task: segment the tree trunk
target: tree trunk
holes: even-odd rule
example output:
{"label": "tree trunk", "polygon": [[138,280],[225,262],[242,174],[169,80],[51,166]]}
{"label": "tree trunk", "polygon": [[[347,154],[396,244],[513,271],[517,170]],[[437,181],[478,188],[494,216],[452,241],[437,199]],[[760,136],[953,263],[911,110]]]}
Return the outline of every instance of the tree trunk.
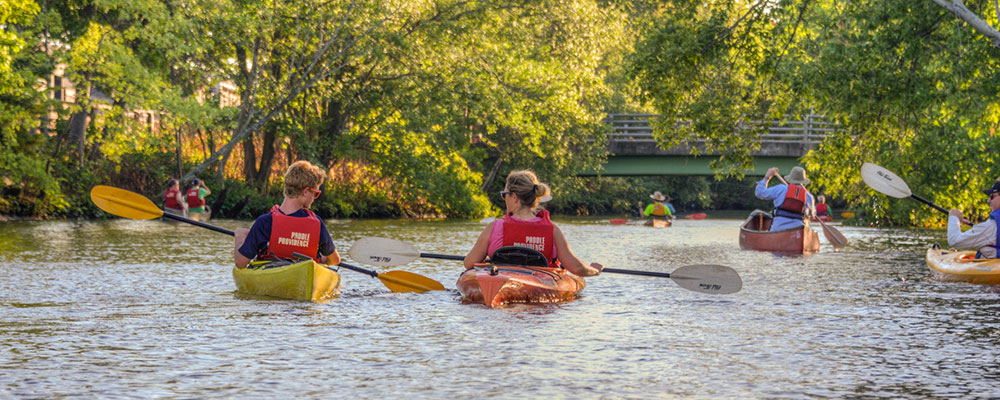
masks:
{"label": "tree trunk", "polygon": [[77,150],[78,166],[82,168],[84,155],[85,135],[89,118],[85,109],[71,115],[70,123],[70,137],[72,141],[70,143],[75,143]]}
{"label": "tree trunk", "polygon": [[272,123],[265,126],[260,163],[255,179],[256,186],[261,189],[266,189],[268,184],[275,153],[274,149],[277,137],[277,124]]}
{"label": "tree trunk", "polygon": [[499,170],[503,163],[501,158],[498,154],[497,158],[487,176],[482,183],[481,189],[484,193],[494,179],[496,179]]}
{"label": "tree trunk", "polygon": [[183,175],[182,154],[182,138],[181,131],[182,130],[178,129],[175,131],[176,145],[177,178]]}
{"label": "tree trunk", "polygon": [[253,183],[256,175],[257,175],[256,150],[254,141],[255,139],[255,134],[250,134],[242,142],[244,157],[243,169],[244,179],[247,183]]}

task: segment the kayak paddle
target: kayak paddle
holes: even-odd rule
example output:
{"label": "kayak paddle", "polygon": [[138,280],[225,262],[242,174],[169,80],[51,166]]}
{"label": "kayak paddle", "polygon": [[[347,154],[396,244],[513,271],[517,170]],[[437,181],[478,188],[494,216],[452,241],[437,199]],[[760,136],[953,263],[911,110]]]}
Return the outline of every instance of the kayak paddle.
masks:
{"label": "kayak paddle", "polygon": [[[848,242],[847,238],[837,229],[826,225],[822,218],[817,218],[822,227],[825,238],[832,244],[835,250],[845,247]],[[786,185],[788,184],[781,175],[775,175],[779,180]]]}
{"label": "kayak paddle", "polygon": [[904,180],[892,172],[878,165],[866,162],[861,166],[861,174],[864,181],[869,187],[888,196],[898,198],[912,198],[929,206],[948,215],[949,211],[934,203],[912,193],[907,184]]}
{"label": "kayak paddle", "polygon": [[[236,236],[234,231],[164,212],[145,196],[127,190],[101,185],[97,185],[91,189],[91,199],[99,208],[111,214],[130,219],[147,220],[163,217],[173,219],[229,235]],[[393,292],[424,292],[432,290],[446,290],[441,283],[429,278],[408,271],[391,271],[384,273],[380,273],[341,262],[338,266],[357,272],[364,273],[379,279]]]}
{"label": "kayak paddle", "polygon": [[[701,264],[683,266],[671,273],[630,270],[611,268],[604,268],[602,272],[669,278],[683,288],[701,293],[716,294],[727,294],[739,292],[742,287],[742,281],[738,273],[732,268],[721,265],[710,265]],[[350,249],[350,256],[356,260],[365,260],[371,264],[386,266],[402,265],[411,262],[420,257],[427,258],[455,260],[464,260],[463,256],[422,253],[409,243],[386,238],[374,237],[365,237],[355,242]]]}

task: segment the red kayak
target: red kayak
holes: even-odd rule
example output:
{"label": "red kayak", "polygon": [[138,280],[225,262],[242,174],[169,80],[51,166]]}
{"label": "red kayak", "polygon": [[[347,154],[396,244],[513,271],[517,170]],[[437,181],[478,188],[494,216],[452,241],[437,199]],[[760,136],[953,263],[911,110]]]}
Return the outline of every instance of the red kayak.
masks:
{"label": "red kayak", "polygon": [[550,303],[571,300],[586,286],[585,280],[561,268],[481,264],[462,273],[456,284],[459,291],[467,301],[481,303],[493,308],[506,304],[517,303]]}
{"label": "red kayak", "polygon": [[684,218],[699,220],[704,219],[708,216],[707,215],[706,213],[695,213],[688,215]]}

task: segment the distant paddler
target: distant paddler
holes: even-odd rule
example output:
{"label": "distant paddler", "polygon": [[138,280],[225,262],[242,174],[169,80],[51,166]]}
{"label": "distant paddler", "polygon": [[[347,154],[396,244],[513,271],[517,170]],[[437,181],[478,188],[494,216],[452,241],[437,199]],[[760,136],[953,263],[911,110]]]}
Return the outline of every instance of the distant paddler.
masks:
{"label": "distant paddler", "polygon": [[656,191],[649,197],[655,201],[648,205],[644,211],[643,215],[649,218],[646,224],[649,225],[653,225],[653,220],[672,220],[675,212],[673,205],[669,203],[670,197],[658,191]]}
{"label": "distant paddler", "polygon": [[182,216],[186,216],[188,206],[183,197],[178,180],[171,177],[167,184],[168,189],[164,192],[164,212],[170,213],[174,215]]}

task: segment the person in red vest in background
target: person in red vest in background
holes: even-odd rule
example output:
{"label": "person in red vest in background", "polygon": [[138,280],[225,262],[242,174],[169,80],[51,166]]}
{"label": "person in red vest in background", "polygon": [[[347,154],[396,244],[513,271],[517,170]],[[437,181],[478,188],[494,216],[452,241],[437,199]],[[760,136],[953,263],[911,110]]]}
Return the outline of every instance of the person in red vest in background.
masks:
{"label": "person in red vest in background", "polygon": [[258,217],[250,229],[242,228],[235,229],[235,239],[234,260],[237,268],[245,268],[252,259],[296,259],[295,253],[310,256],[320,263],[332,265],[340,264],[341,258],[324,222],[309,209],[313,203],[320,195],[322,186],[326,176],[320,168],[306,161],[299,161],[292,164],[287,170],[284,176],[284,201],[279,205],[274,205],[269,212]]}
{"label": "person in red vest in background", "polygon": [[195,178],[186,192],[187,209],[191,219],[200,220],[205,220],[209,219],[210,211],[205,201],[206,197],[211,194],[211,191],[201,179]]}
{"label": "person in red vest in background", "polygon": [[181,216],[186,215],[188,206],[185,202],[179,186],[179,180],[171,178],[168,182],[168,188],[164,195],[164,211],[171,214]]}
{"label": "person in red vest in background", "polygon": [[528,170],[512,171],[507,177],[505,189],[499,193],[505,204],[507,214],[502,218],[491,222],[480,235],[473,247],[463,260],[466,269],[474,268],[475,264],[483,262],[498,249],[505,246],[518,246],[532,248],[542,253],[552,267],[563,267],[570,272],[581,277],[591,276],[600,274],[604,267],[597,263],[585,264],[571,251],[561,230],[550,220],[548,210],[537,210],[540,200],[550,195],[551,191],[548,185],[541,183],[533,172]]}
{"label": "person in red vest in background", "polygon": [[825,195],[820,195],[816,197],[817,203],[815,206],[816,210],[816,218],[824,219],[822,221],[831,221],[832,217],[828,205],[826,204],[826,200]]}

